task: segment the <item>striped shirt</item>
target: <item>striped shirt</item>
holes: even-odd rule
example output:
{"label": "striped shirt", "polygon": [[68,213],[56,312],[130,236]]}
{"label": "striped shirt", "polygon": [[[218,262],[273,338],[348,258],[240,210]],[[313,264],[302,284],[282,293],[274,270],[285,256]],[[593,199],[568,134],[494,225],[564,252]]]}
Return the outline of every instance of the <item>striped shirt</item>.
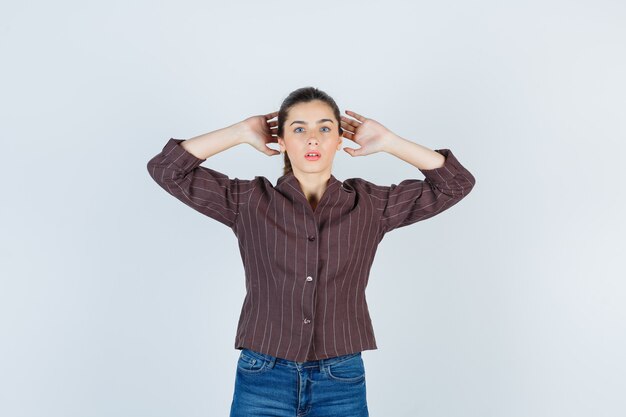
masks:
{"label": "striped shirt", "polygon": [[181,146],[182,139],[169,138],[161,153],[152,158],[147,165],[150,176],[167,192],[195,210],[231,228],[238,240],[238,245],[244,267],[246,291],[235,336],[235,349],[246,348],[285,359],[301,362],[322,359],[377,348],[365,294],[370,271],[378,244],[386,233],[436,215],[449,208],[468,195],[475,183],[473,175],[460,164],[449,149],[434,150],[446,158],[443,167],[422,171],[426,180],[406,179],[390,186],[378,185],[361,178],[350,178],[340,182],[331,174],[324,192],[315,208],[307,200],[293,172],[280,176],[274,186],[265,176],[256,176],[252,179],[231,178],[215,170],[199,165],[207,159],[199,159]]}

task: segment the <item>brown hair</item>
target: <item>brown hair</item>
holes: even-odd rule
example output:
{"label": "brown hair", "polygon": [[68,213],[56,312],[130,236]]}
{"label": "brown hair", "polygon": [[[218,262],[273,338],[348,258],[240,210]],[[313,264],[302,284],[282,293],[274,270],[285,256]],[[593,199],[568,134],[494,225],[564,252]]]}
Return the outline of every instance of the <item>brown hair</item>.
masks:
{"label": "brown hair", "polygon": [[[323,91],[314,87],[308,87],[303,87],[293,91],[285,98],[280,107],[278,114],[278,120],[277,136],[283,137],[283,126],[287,118],[289,110],[295,105],[299,103],[308,102],[315,100],[320,100],[328,104],[332,109],[335,117],[338,123],[338,131],[341,136],[344,130],[341,127],[341,117],[339,108],[333,98]],[[292,171],[291,162],[286,152],[284,154],[284,162],[283,175],[284,175]]]}

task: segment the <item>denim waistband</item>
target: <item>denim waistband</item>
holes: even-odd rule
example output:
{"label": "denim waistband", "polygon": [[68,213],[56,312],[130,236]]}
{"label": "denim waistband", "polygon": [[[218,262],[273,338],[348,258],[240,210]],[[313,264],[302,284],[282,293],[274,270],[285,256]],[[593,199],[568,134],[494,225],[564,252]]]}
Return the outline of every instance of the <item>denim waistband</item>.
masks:
{"label": "denim waistband", "polygon": [[361,356],[361,351],[324,359],[301,362],[293,361],[248,349],[249,348],[242,348],[241,350],[246,354],[255,358],[268,361],[268,365],[272,367],[277,364],[295,368],[318,368],[322,369],[325,365],[329,365],[349,359],[356,356]]}

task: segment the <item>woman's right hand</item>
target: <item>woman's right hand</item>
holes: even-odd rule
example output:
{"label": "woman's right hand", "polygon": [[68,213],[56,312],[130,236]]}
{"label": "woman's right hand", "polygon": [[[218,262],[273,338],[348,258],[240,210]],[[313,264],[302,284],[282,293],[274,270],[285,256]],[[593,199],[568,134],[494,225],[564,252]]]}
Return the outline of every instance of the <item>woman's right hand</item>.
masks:
{"label": "woman's right hand", "polygon": [[249,144],[261,152],[269,156],[277,155],[281,152],[268,147],[267,144],[272,143],[278,143],[276,135],[278,123],[277,120],[271,121],[270,120],[278,116],[278,111],[267,114],[250,117],[240,122],[241,136],[242,141]]}

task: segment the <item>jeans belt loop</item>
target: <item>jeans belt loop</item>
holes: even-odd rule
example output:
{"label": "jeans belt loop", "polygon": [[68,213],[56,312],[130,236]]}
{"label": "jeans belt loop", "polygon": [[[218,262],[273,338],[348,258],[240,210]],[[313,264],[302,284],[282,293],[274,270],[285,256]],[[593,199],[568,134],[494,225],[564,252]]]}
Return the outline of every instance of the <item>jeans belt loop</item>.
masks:
{"label": "jeans belt loop", "polygon": [[272,356],[269,357],[267,365],[270,369],[274,367],[276,361],[276,357]]}

